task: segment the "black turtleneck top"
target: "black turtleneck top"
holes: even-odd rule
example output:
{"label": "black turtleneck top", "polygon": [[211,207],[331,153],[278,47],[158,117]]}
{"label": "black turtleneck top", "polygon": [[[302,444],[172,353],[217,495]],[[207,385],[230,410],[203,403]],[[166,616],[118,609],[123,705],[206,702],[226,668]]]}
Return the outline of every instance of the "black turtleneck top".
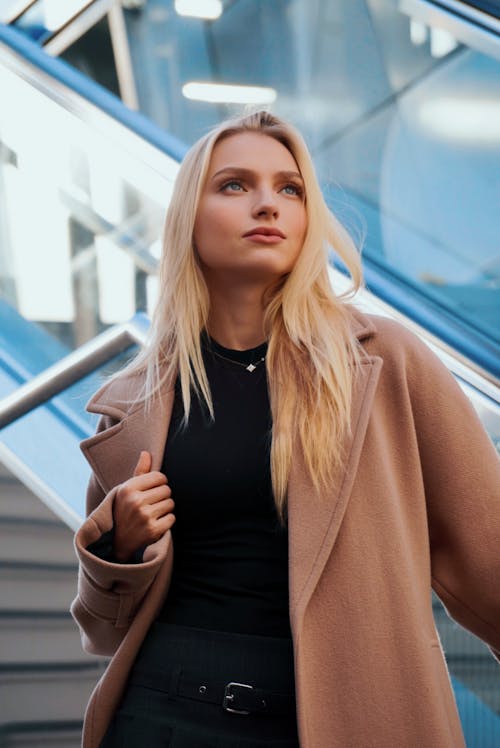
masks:
{"label": "black turtleneck top", "polygon": [[[179,382],[176,383],[173,409],[162,467],[171,488],[175,506],[176,521],[172,529],[174,548],[173,574],[170,589],[159,619],[167,622],[207,629],[283,637],[290,636],[288,608],[288,547],[287,528],[279,524],[271,486],[270,463],[271,419],[264,358],[268,343],[243,351],[227,349],[208,336],[202,336],[202,351],[213,400],[215,420],[211,420],[207,407],[193,394],[187,429],[182,429],[183,408]],[[256,368],[251,372],[244,367],[252,363]]]}

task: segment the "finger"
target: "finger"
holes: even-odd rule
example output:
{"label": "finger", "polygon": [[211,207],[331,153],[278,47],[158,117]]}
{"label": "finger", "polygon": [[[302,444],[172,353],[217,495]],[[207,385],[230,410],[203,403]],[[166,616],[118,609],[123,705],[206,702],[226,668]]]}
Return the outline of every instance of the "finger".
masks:
{"label": "finger", "polygon": [[147,473],[151,470],[152,457],[149,452],[145,451],[141,451],[140,454],[139,459],[134,470],[133,475],[134,477],[140,475]]}
{"label": "finger", "polygon": [[158,471],[154,471],[137,476],[130,480],[129,486],[131,490],[138,491],[145,491],[160,486],[167,485],[167,480],[164,474],[163,474]]}
{"label": "finger", "polygon": [[152,505],[160,501],[163,501],[171,497],[171,491],[169,486],[165,485],[163,486],[155,487],[143,492],[142,491],[141,502],[142,505]]}
{"label": "finger", "polygon": [[175,522],[175,515],[172,513],[168,513],[163,517],[157,520],[156,524],[156,528],[158,531],[158,537],[161,537],[168,530],[172,527]]}
{"label": "finger", "polygon": [[151,506],[151,517],[155,519],[159,519],[167,514],[172,513],[175,507],[175,502],[171,499],[167,499],[165,500],[159,501]]}

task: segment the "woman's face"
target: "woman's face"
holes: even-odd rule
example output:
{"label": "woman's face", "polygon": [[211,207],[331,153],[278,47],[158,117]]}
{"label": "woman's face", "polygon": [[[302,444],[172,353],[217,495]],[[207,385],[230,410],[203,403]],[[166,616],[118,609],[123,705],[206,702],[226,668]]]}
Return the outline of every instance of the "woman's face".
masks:
{"label": "woman's face", "polygon": [[233,135],[221,141],[214,147],[204,188],[201,195],[194,230],[194,240],[205,277],[209,280],[217,278],[223,281],[247,280],[253,282],[270,282],[291,271],[302,248],[307,226],[303,181],[294,158],[285,146],[270,136],[254,132],[246,132]]}

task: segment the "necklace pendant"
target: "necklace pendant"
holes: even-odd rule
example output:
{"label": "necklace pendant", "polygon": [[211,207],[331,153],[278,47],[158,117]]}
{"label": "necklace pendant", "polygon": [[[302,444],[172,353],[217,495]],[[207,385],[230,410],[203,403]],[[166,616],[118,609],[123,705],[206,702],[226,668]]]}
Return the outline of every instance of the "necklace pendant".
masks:
{"label": "necklace pendant", "polygon": [[256,366],[250,363],[247,367],[245,367],[247,371],[252,372],[256,369]]}

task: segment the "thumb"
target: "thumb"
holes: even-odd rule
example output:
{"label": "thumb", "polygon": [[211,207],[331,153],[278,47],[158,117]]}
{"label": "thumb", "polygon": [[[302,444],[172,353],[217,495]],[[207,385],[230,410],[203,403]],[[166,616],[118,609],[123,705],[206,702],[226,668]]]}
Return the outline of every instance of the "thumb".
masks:
{"label": "thumb", "polygon": [[141,451],[140,454],[139,459],[133,472],[133,476],[138,476],[150,472],[151,468],[152,458],[149,452],[145,451]]}

